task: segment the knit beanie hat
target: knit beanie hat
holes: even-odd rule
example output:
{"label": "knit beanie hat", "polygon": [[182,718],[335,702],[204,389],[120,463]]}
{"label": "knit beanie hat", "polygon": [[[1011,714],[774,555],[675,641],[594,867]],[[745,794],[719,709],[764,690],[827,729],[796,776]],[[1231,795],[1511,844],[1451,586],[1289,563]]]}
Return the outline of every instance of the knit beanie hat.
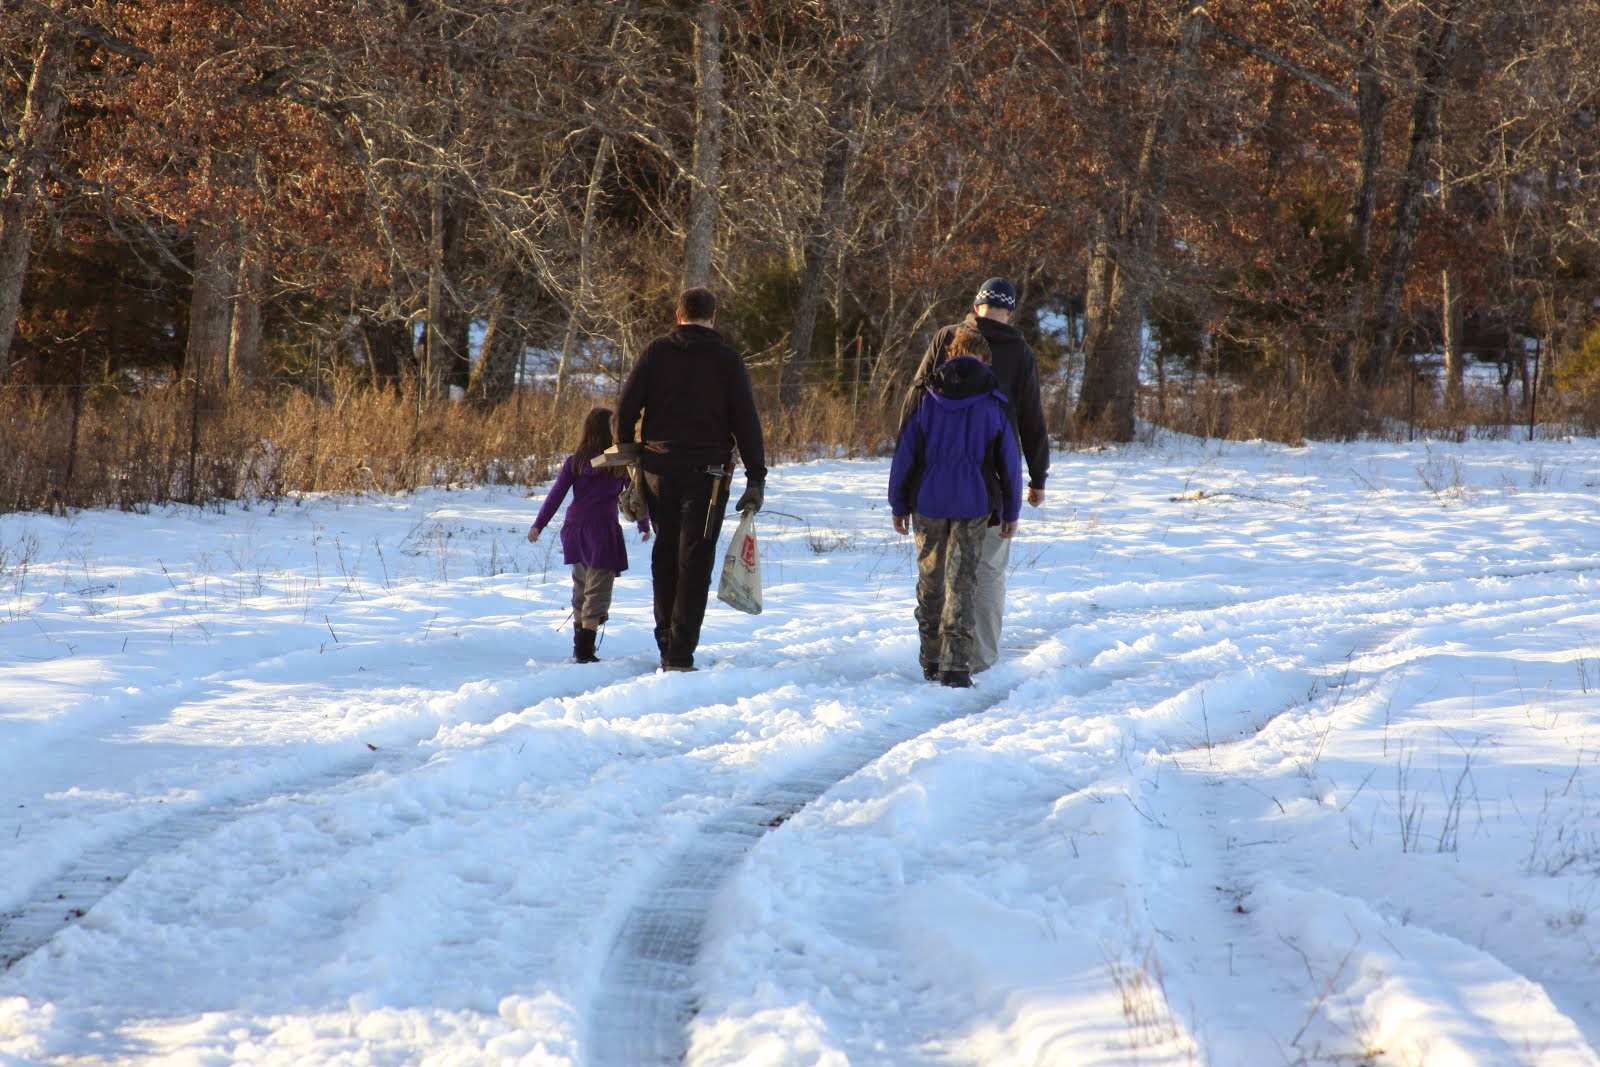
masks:
{"label": "knit beanie hat", "polygon": [[991,305],[1013,310],[1016,306],[1016,292],[1012,283],[1004,277],[993,277],[984,282],[973,299],[973,306]]}

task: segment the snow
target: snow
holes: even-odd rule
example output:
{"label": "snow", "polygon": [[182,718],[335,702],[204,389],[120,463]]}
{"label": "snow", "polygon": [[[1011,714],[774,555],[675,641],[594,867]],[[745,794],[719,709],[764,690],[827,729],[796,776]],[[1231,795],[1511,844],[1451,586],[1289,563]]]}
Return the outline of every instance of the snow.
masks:
{"label": "snow", "polygon": [[964,692],[924,683],[916,662],[910,544],[889,529],[885,459],[776,465],[760,519],[767,610],[749,617],[712,601],[696,674],[659,673],[650,632],[648,549],[634,534],[598,665],[570,664],[569,582],[551,538],[523,540],[542,493],[486,488],[197,509],[0,518],[0,1063],[29,1064],[816,1064],[1600,1065],[1600,441],[1209,444],[1166,435],[1143,445],[1056,454],[1045,507],[1025,511],[1013,553],[1003,661]]}

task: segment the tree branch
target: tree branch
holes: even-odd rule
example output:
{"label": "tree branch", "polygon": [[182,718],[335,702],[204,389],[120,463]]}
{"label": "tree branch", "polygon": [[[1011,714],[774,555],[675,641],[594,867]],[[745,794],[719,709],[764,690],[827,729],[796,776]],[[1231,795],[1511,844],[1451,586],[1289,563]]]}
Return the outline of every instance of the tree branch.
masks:
{"label": "tree branch", "polygon": [[1265,47],[1246,40],[1222,28],[1206,17],[1202,24],[1205,33],[1273,66],[1277,67],[1320,90],[1348,110],[1353,111],[1357,110],[1355,100],[1350,94],[1307,68]]}
{"label": "tree branch", "polygon": [[61,24],[77,37],[94,42],[109,51],[140,63],[152,63],[155,56],[147,50],[114,36],[102,28],[54,10],[40,0],[22,0],[25,4],[47,20]]}

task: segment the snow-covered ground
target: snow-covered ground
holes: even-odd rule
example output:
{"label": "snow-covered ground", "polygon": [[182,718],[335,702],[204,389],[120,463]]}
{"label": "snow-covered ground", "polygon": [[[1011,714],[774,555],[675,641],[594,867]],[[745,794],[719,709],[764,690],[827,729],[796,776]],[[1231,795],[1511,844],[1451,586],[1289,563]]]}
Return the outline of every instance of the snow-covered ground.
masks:
{"label": "snow-covered ground", "polygon": [[892,534],[884,504],[886,461],[828,461],[775,467],[761,518],[768,610],[755,618],[712,603],[698,674],[659,674],[649,630],[648,547],[637,541],[596,666],[569,663],[568,580],[551,538],[523,540],[539,500],[502,488],[154,513],[0,517],[0,1063],[16,1064],[688,1064],[1600,1065],[1600,442],[1273,446],[1162,439],[1156,444],[1057,455],[1046,507],[1027,510],[1012,558],[1005,658],[969,692],[925,684],[916,665],[909,542]]}

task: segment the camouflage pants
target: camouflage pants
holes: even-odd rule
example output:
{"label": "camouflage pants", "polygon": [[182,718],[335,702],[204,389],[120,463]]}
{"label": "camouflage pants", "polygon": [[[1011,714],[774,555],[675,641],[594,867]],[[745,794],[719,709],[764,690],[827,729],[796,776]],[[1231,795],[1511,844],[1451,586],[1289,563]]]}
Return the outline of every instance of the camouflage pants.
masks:
{"label": "camouflage pants", "polygon": [[916,618],[920,637],[920,659],[924,668],[934,667],[946,671],[970,671],[974,633],[975,591],[979,561],[987,526],[987,518],[961,519],[937,519],[914,513],[913,526],[918,566]]}

